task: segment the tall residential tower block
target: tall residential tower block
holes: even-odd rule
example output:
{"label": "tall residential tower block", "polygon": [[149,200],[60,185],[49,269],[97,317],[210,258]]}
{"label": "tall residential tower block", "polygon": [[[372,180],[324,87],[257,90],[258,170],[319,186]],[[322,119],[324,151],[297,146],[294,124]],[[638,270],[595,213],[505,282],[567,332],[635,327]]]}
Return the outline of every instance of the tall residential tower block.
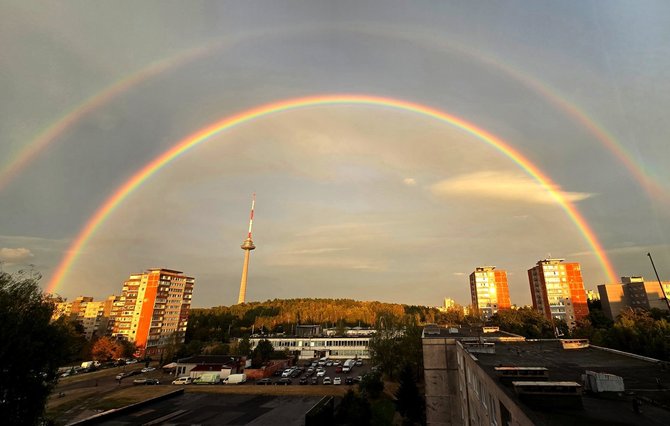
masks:
{"label": "tall residential tower block", "polygon": [[194,282],[194,278],[183,275],[181,271],[159,268],[152,268],[141,274],[133,274],[124,282],[122,295],[114,307],[115,317],[113,336],[122,337],[136,344],[145,355],[160,355],[166,345],[174,343],[183,343],[190,309]]}
{"label": "tall residential tower block", "polygon": [[470,274],[470,285],[473,313],[480,316],[486,320],[488,319],[500,310],[510,309],[511,305],[507,278],[507,274],[505,270],[496,270],[494,266],[484,266],[476,268],[474,272]]}
{"label": "tall residential tower block", "polygon": [[570,328],[574,327],[577,321],[587,316],[589,312],[586,294],[582,277],[580,263],[565,263],[563,259],[545,259],[537,262],[536,266],[528,270],[528,274],[533,306],[548,319],[557,319],[564,320]]}

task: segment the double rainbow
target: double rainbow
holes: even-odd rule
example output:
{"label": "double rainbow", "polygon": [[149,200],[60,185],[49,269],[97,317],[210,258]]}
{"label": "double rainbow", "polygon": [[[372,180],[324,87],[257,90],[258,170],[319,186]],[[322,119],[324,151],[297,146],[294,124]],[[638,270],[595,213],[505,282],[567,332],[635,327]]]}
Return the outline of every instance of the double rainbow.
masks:
{"label": "double rainbow", "polygon": [[288,99],[261,105],[222,119],[186,137],[145,165],[115,191],[98,209],[76,237],[58,266],[45,291],[52,293],[61,285],[85,245],[98,228],[123,201],[131,193],[173,160],[196,146],[233,127],[276,113],[304,108],[329,105],[360,105],[390,108],[417,114],[450,124],[488,144],[509,158],[540,184],[556,201],[574,223],[597,257],[610,282],[616,282],[616,274],[605,252],[592,229],[576,208],[561,192],[558,186],[535,166],[531,161],[500,138],[460,118],[431,107],[407,101],[384,97],[350,94],[332,94]]}

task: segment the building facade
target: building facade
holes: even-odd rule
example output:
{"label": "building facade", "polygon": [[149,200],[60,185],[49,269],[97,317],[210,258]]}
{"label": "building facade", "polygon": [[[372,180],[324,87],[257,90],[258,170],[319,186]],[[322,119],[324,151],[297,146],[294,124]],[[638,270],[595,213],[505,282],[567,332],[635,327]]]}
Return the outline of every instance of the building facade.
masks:
{"label": "building facade", "polygon": [[80,296],[70,302],[65,301],[56,303],[54,313],[52,319],[57,319],[61,317],[66,317],[80,322],[84,329],[85,337],[90,340],[94,337],[100,337],[112,334],[113,315],[113,305],[118,296],[111,295],[105,301],[94,301],[93,297],[85,296]]}
{"label": "building facade", "polygon": [[422,335],[426,405],[426,421],[429,426],[452,426],[497,425],[501,426],[627,424],[670,424],[670,412],[666,406],[656,405],[653,409],[634,411],[636,398],[652,398],[658,394],[659,384],[670,383],[670,370],[665,363],[658,360],[605,348],[591,346],[584,339],[526,340],[520,336],[506,336],[498,332],[489,336],[476,333],[474,338],[466,331],[426,326]]}
{"label": "building facade", "polygon": [[[613,284],[599,285],[598,288],[603,311],[608,318],[615,320],[620,313],[625,309],[651,309],[656,308],[664,311],[668,311],[668,305],[665,298],[670,292],[670,282],[666,281],[659,284],[658,281],[645,281],[643,277],[621,277],[621,284]],[[665,291],[665,296],[663,293],[663,288]]]}
{"label": "building facade", "polygon": [[187,324],[195,279],[184,275],[181,271],[159,268],[152,268],[141,274],[133,274],[124,282],[122,295],[113,307],[115,318],[113,336],[124,338],[135,343],[143,354],[150,355],[160,355],[164,347],[170,344],[183,342]]}
{"label": "building facade", "polygon": [[545,259],[537,262],[536,266],[528,270],[528,275],[532,298],[533,307],[548,319],[557,319],[564,320],[570,328],[576,326],[576,322],[589,314],[587,300],[582,277],[580,264],[576,262],[565,263],[563,259]]}
{"label": "building facade", "polygon": [[251,348],[254,349],[261,340],[267,339],[272,344],[274,351],[286,351],[297,354],[300,359],[309,359],[325,357],[337,359],[359,358],[366,359],[370,358],[369,348],[369,344],[371,337],[366,337],[262,337],[254,337],[250,338]]}
{"label": "building facade", "polygon": [[505,270],[496,270],[496,266],[483,266],[477,268],[470,275],[470,287],[473,313],[487,320],[500,310],[510,309],[511,305],[507,278],[507,274]]}

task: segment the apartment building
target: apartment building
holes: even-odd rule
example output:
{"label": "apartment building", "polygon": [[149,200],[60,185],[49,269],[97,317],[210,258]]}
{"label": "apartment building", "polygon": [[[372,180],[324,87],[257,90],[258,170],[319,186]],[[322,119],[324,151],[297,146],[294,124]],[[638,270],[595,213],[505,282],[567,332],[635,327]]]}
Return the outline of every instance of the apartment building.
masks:
{"label": "apartment building", "polygon": [[133,274],[124,282],[122,294],[113,307],[115,318],[113,336],[124,338],[136,344],[142,353],[149,355],[159,355],[165,346],[172,343],[183,343],[186,329],[195,279],[184,275],[181,271],[162,268],[152,268],[141,274]]}
{"label": "apartment building", "polygon": [[[541,425],[670,424],[670,411],[665,404],[668,398],[659,395],[658,387],[670,383],[670,369],[662,361],[610,349],[590,346],[586,340],[576,339],[526,341],[523,337],[498,332],[487,334],[481,331],[427,326],[422,334],[427,424],[431,426],[462,425],[489,425],[522,426]],[[642,401],[664,401],[639,409]]]}
{"label": "apartment building", "polygon": [[473,313],[487,320],[499,310],[510,309],[511,305],[506,271],[498,269],[494,266],[477,267],[470,275],[470,287]]}
{"label": "apartment building", "polygon": [[557,319],[564,320],[570,328],[574,327],[577,321],[589,315],[587,300],[582,277],[580,264],[576,262],[567,263],[562,259],[545,259],[537,262],[536,266],[528,270],[528,275],[532,299],[533,307],[548,319]]}

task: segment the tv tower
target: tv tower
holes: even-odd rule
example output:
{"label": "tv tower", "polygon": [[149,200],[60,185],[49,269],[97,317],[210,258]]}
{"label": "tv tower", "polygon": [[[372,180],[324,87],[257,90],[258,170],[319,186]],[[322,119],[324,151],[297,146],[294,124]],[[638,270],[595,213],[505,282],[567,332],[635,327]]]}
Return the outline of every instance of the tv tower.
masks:
{"label": "tv tower", "polygon": [[247,239],[242,243],[241,247],[245,252],[244,262],[243,267],[241,280],[240,289],[238,300],[238,304],[245,303],[248,270],[250,255],[250,251],[256,249],[252,240],[252,229],[254,212],[255,202],[255,193],[253,193],[249,224],[248,233]]}

